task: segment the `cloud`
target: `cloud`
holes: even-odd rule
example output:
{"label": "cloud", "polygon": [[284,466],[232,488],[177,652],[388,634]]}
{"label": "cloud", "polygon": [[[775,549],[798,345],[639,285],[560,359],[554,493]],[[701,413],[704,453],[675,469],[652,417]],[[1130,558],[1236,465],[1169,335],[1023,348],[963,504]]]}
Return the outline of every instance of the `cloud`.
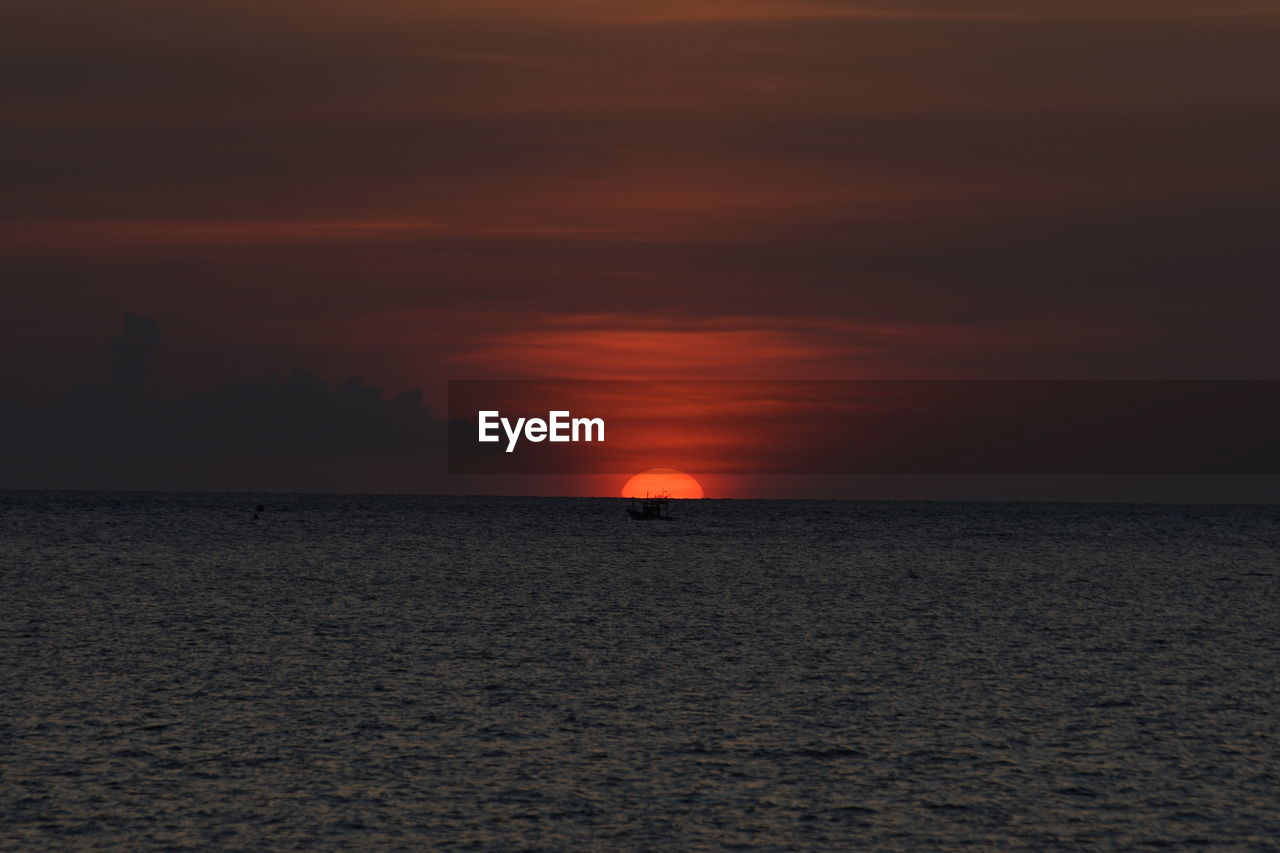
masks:
{"label": "cloud", "polygon": [[219,384],[209,389],[165,395],[149,392],[147,385],[161,338],[160,326],[150,318],[126,313],[123,331],[106,347],[112,366],[110,383],[85,386],[65,395],[56,405],[40,409],[11,405],[0,427],[0,485],[78,488],[280,489],[325,487],[354,491],[406,480],[394,472],[420,473],[443,453],[444,427],[423,404],[423,393],[415,389],[388,396],[354,376],[334,386],[307,370],[297,369],[285,376],[263,375]]}
{"label": "cloud", "polygon": [[634,312],[627,314],[569,314],[540,316],[537,324],[473,340],[470,346],[456,357],[457,364],[492,377],[603,379],[701,378],[726,379],[846,378],[870,375],[883,377],[894,372],[892,352],[908,346],[919,354],[948,346],[978,347],[986,343],[980,333],[943,324],[874,323],[852,317],[695,315],[683,316]]}

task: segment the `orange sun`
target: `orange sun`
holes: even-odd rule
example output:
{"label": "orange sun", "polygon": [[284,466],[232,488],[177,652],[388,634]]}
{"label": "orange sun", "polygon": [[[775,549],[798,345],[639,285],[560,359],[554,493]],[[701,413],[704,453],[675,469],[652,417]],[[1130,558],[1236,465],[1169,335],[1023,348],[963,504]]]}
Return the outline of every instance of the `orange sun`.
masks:
{"label": "orange sun", "polygon": [[649,469],[630,478],[620,492],[620,497],[638,497],[666,495],[672,498],[688,498],[695,499],[704,497],[704,491],[700,483],[693,477],[677,469],[664,467]]}

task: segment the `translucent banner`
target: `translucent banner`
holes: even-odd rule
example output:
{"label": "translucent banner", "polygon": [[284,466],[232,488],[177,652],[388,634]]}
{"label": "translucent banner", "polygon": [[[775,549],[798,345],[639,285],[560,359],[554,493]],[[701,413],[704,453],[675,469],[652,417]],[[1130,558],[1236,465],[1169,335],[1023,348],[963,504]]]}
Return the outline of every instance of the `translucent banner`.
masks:
{"label": "translucent banner", "polygon": [[1280,474],[1280,381],[940,381],[900,380],[814,381],[665,381],[450,381],[449,386],[449,464],[451,473],[601,474],[630,472],[660,465],[709,474]]}

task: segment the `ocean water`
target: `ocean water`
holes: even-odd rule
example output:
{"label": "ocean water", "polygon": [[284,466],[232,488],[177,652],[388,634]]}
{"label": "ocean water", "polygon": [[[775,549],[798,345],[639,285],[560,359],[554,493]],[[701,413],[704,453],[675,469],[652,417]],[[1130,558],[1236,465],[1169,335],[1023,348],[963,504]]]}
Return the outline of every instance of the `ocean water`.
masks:
{"label": "ocean water", "polygon": [[793,849],[976,850],[1179,849],[1276,850],[1280,845],[1280,507],[732,501],[679,502],[670,523],[629,521],[619,500],[542,499],[0,493],[0,847],[7,849],[219,849],[780,850]]}

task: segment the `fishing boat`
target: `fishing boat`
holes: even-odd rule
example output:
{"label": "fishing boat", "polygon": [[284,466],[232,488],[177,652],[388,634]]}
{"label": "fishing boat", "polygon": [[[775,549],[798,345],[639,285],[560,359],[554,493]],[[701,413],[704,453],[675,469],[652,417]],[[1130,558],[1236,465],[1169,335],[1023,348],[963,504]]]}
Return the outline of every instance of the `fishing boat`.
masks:
{"label": "fishing boat", "polygon": [[646,495],[643,499],[633,497],[626,511],[633,520],[672,520],[669,511],[669,496],[666,492],[657,496]]}

